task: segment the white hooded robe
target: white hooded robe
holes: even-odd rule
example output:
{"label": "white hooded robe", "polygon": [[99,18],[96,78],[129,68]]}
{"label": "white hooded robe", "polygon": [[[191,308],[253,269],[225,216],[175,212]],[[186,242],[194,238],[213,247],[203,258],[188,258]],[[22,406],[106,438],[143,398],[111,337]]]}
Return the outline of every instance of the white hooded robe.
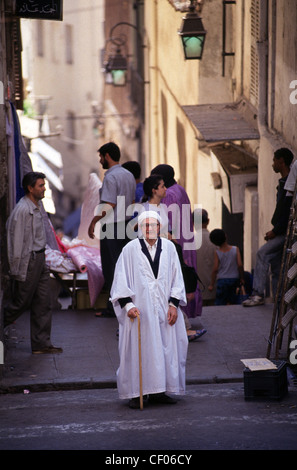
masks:
{"label": "white hooded robe", "polygon": [[132,240],[124,247],[116,265],[113,284],[111,291],[111,298],[119,324],[119,347],[120,363],[117,373],[117,382],[119,397],[125,399],[140,396],[139,376],[138,320],[131,321],[125,310],[120,307],[119,299],[129,297],[140,312],[142,371],[143,395],[164,392],[168,392],[181,395],[185,393],[185,371],[188,343],[184,319],[181,311],[178,307],[178,318],[174,326],[169,325],[167,317],[170,296],[179,300],[181,306],[186,305],[186,297],[184,283],[179,259],[173,242],[161,237],[161,251],[157,278],[156,279],[149,261],[143,252],[139,239]]}

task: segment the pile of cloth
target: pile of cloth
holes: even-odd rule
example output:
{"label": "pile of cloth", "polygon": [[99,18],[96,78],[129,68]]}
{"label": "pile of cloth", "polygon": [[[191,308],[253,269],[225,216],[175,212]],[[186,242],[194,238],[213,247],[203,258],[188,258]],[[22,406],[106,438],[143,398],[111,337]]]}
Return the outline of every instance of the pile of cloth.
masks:
{"label": "pile of cloth", "polygon": [[99,202],[99,189],[102,183],[96,174],[92,173],[89,177],[88,188],[84,197],[84,201],[82,207],[80,224],[78,232],[78,237],[70,240],[66,237],[59,238],[52,226],[52,230],[55,238],[55,243],[48,244],[46,248],[46,261],[51,271],[63,274],[74,273],[76,272],[84,275],[88,282],[88,288],[91,306],[93,307],[100,292],[104,284],[104,277],[102,271],[100,251],[100,246],[98,238],[94,240],[90,239],[87,234],[90,221],[94,215],[94,211]]}

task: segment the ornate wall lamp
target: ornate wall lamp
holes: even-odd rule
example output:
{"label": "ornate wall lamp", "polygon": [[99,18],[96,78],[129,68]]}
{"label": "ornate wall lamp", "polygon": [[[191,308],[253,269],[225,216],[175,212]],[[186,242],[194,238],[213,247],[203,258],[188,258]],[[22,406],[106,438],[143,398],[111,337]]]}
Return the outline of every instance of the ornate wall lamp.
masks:
{"label": "ornate wall lamp", "polygon": [[104,64],[104,70],[106,74],[106,83],[111,83],[115,86],[123,86],[126,84],[127,58],[122,53],[121,47],[125,45],[127,39],[122,37],[114,38],[110,37],[107,42],[111,42],[115,47],[115,52],[110,53],[108,60]]}
{"label": "ornate wall lamp", "polygon": [[197,0],[191,0],[191,3],[189,7],[189,11],[184,18],[180,29],[178,32],[181,37],[183,47],[184,51],[184,55],[186,60],[201,60],[203,52],[206,34],[206,32],[203,26],[201,17],[195,12],[197,5]]}
{"label": "ornate wall lamp", "polygon": [[[110,31],[110,36],[106,44],[111,43],[115,46],[116,50],[115,53],[111,53],[108,58],[107,62],[105,62],[104,66],[107,79],[106,80],[107,83],[111,83],[115,86],[123,86],[126,84],[128,67],[127,54],[123,56],[122,49],[126,46],[127,40],[126,35],[122,34],[118,36],[113,36],[115,29],[120,26],[128,26],[134,28],[137,34],[141,37],[137,28],[135,25],[125,22],[120,22],[113,26]],[[142,47],[142,39],[140,43]]]}
{"label": "ornate wall lamp", "polygon": [[106,73],[110,73],[111,75],[111,81],[114,86],[124,86],[126,83],[127,61],[126,57],[122,55],[121,50],[117,49],[116,53],[114,55],[110,56],[108,62],[106,66]]}

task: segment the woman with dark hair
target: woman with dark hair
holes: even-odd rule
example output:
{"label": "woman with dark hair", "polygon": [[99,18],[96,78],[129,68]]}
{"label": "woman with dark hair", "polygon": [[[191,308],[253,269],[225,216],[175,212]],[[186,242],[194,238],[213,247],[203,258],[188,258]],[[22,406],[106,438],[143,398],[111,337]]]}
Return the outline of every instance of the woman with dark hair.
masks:
{"label": "woman with dark hair", "polygon": [[161,236],[165,236],[167,238],[171,238],[171,229],[169,225],[167,210],[167,206],[161,202],[165,198],[167,190],[162,176],[156,174],[148,177],[144,180],[143,185],[144,195],[142,200],[143,202],[144,210],[149,211],[156,211],[160,215],[161,219]]}
{"label": "woman with dark hair", "polygon": [[[148,177],[144,180],[143,185],[144,194],[142,202],[146,202],[151,200],[155,201],[152,203],[160,204],[161,201],[166,194],[166,188],[163,177],[160,175],[155,174]],[[160,191],[158,193],[158,190],[162,190]]]}

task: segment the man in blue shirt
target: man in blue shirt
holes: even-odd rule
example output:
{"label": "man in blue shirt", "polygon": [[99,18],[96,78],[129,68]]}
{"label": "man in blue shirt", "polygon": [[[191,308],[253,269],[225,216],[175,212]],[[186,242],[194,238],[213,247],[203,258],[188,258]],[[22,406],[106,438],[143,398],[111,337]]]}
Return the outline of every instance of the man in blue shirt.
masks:
{"label": "man in blue shirt", "polygon": [[[119,164],[120,156],[120,149],[115,143],[109,142],[99,148],[100,163],[106,171],[100,191],[100,203],[96,214],[91,221],[88,232],[91,239],[95,237],[94,230],[96,225],[100,220],[100,250],[103,275],[105,280],[105,289],[109,292],[112,284],[114,273],[115,265],[124,245],[129,241],[126,232],[126,226],[131,217],[126,209],[134,203],[136,184],[134,176]],[[107,316],[114,315],[112,304],[108,301],[107,309],[102,313]]]}

